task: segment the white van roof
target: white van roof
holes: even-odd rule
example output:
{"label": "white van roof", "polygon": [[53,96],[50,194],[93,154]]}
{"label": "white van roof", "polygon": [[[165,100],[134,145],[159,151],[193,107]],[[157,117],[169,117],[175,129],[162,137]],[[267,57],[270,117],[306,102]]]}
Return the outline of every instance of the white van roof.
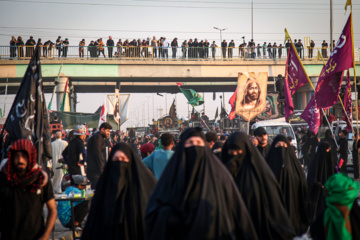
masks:
{"label": "white van roof", "polygon": [[270,120],[266,120],[257,122],[252,125],[252,129],[255,128],[262,126],[291,126],[287,121],[286,123],[284,116],[283,118],[279,118]]}

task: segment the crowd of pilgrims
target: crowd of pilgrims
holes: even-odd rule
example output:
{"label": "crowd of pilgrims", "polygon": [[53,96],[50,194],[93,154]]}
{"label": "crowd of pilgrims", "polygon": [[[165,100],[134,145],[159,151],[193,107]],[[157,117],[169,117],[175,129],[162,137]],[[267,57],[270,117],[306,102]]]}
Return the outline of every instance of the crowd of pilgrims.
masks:
{"label": "crowd of pilgrims", "polygon": [[[150,57],[150,52],[149,47],[152,47],[153,58],[168,58],[169,53],[169,49],[171,49],[172,58],[176,58],[178,53],[177,48],[182,48],[182,58],[209,58],[209,51],[214,59],[216,53],[216,48],[221,47],[221,56],[224,58],[233,58],[233,49],[237,47],[234,40],[229,41],[223,40],[218,46],[214,40],[211,44],[208,40],[189,39],[179,43],[176,37],[169,43],[164,36],[157,40],[155,36],[151,39],[149,38],[141,40],[142,39],[124,40],[120,39],[115,43],[110,35],[105,44],[102,38],[95,40],[91,40],[88,46],[88,50],[91,58],[95,58],[101,56],[105,57],[105,48],[106,46],[109,58],[122,56],[127,57]],[[252,38],[248,43],[244,41],[238,45],[238,57],[255,58],[281,58],[286,55],[283,51],[284,48],[289,49],[291,44],[289,40],[285,45],[267,42],[256,45]],[[40,38],[39,43],[42,49],[42,57],[52,57],[52,50],[55,48],[59,57],[67,57],[70,45],[68,37],[62,40],[59,35],[54,44],[51,40],[42,43]],[[35,46],[36,42],[31,35],[25,44],[21,36],[17,38],[13,35],[10,44],[10,57],[31,57],[34,51],[33,47],[26,47],[24,56],[23,46]],[[295,40],[294,44],[300,56],[304,57],[304,47],[301,39]],[[79,57],[82,58],[85,56],[84,48],[86,45],[85,38],[79,42]],[[322,56],[327,59],[328,44],[324,40],[322,44]],[[313,50],[315,46],[315,42],[311,39],[309,48],[308,57],[313,58]],[[333,46],[336,44],[333,41]]]}
{"label": "crowd of pilgrims", "polygon": [[[302,136],[304,143],[311,143],[302,148],[308,151],[308,172],[307,177],[287,137],[279,134],[267,147],[265,154],[260,152],[258,146],[254,145],[252,137],[242,132],[236,132],[222,136],[221,141],[213,140],[199,128],[187,128],[176,142],[175,151],[159,179],[142,163],[138,150],[140,145],[137,139],[112,139],[113,146],[106,165],[98,183],[81,239],[147,239],[151,240],[186,239],[292,239],[297,236],[308,237],[315,239],[360,239],[360,229],[356,227],[360,220],[360,203],[358,199],[359,183],[344,173],[338,173],[337,159],[334,155],[334,140],[329,130],[325,139],[312,141],[314,134],[310,131]],[[119,160],[119,151],[125,154],[129,161]],[[148,139],[144,143],[158,143],[155,139]],[[263,128],[259,128],[257,131],[261,134],[267,133]],[[212,141],[216,142],[212,148],[207,144]]]}

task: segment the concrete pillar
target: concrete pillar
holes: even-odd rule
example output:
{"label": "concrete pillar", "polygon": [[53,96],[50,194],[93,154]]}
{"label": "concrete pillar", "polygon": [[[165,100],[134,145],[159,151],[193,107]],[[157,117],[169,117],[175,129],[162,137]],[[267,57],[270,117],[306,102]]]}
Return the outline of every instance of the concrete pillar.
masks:
{"label": "concrete pillar", "polygon": [[[59,83],[57,86],[56,90],[57,108],[55,108],[59,111],[60,111],[62,98],[63,98],[65,88],[68,77],[62,76],[61,75],[59,79]],[[67,93],[66,95],[64,111],[70,111],[70,88],[68,83]]]}

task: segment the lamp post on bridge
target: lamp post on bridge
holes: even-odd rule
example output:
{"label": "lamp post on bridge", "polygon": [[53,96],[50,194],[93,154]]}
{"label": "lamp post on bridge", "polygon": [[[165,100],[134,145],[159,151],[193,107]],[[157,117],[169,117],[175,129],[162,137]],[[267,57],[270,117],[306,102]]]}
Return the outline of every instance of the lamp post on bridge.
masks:
{"label": "lamp post on bridge", "polygon": [[220,45],[222,42],[222,31],[226,30],[227,28],[220,29],[220,28],[215,27],[213,28],[220,31]]}

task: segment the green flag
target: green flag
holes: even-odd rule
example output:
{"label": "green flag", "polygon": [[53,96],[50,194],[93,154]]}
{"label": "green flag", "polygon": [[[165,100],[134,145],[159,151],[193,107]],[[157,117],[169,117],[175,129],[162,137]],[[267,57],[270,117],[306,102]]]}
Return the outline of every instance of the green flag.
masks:
{"label": "green flag", "polygon": [[204,99],[198,93],[192,89],[186,89],[180,88],[180,89],[187,99],[189,101],[188,104],[191,104],[193,107],[202,105],[204,103]]}
{"label": "green flag", "polygon": [[69,79],[67,79],[65,86],[63,95],[60,107],[61,112],[62,111],[64,111],[65,107],[66,99],[67,91]]}
{"label": "green flag", "polygon": [[0,117],[2,117],[2,109],[0,107]]}
{"label": "green flag", "polygon": [[56,89],[56,84],[55,87],[54,87],[50,102],[49,102],[48,106],[48,110],[51,110],[52,103],[53,99]]}

